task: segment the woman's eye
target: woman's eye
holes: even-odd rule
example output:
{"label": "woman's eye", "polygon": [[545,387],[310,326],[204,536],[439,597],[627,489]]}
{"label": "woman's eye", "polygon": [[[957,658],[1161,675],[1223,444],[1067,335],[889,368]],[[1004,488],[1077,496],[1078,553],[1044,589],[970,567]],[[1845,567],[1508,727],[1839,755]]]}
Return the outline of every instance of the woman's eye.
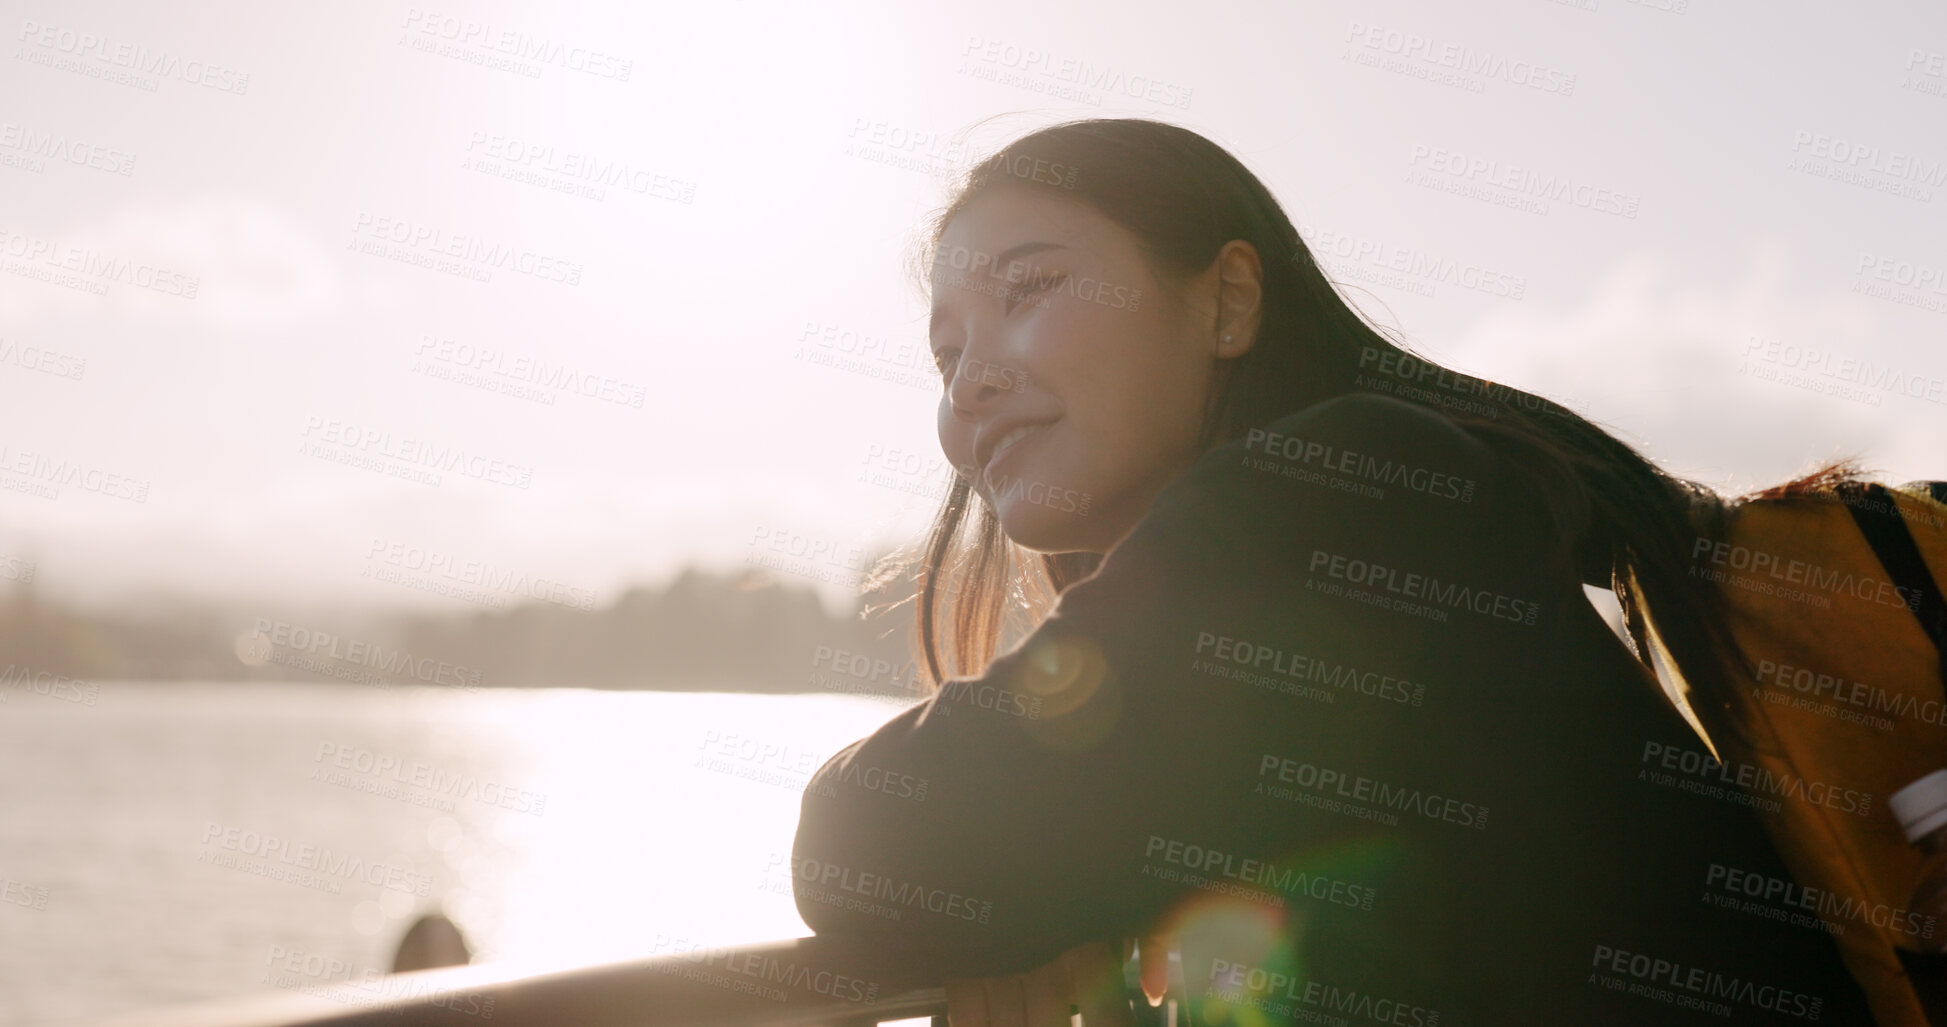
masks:
{"label": "woman's eye", "polygon": [[955,355],[960,351],[956,349],[945,349],[935,352],[937,370],[943,377],[947,376]]}
{"label": "woman's eye", "polygon": [[1004,306],[1005,311],[1010,313],[1018,305],[1018,301],[1058,284],[1066,278],[1065,274],[1035,276],[1025,282],[1021,288],[1008,290],[1008,299]]}

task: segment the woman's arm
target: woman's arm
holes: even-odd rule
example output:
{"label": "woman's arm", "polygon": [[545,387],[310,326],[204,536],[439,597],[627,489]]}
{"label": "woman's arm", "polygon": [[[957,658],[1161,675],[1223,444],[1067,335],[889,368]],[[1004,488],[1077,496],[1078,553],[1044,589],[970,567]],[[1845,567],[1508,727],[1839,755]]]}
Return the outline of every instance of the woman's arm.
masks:
{"label": "woman's arm", "polygon": [[[1140,934],[1203,879],[1247,886],[1265,866],[1288,878],[1301,853],[1374,828],[1370,823],[1267,798],[1256,787],[1287,773],[1291,756],[1322,767],[1350,765],[1410,775],[1440,747],[1418,744],[1427,725],[1410,677],[1437,632],[1431,617],[1344,596],[1383,567],[1393,596],[1425,596],[1426,576],[1488,590],[1480,533],[1521,533],[1501,458],[1437,413],[1398,400],[1361,393],[1318,404],[1207,454],[1161,494],[1146,517],[1091,577],[1070,587],[1037,631],[974,678],[958,679],[828,760],[806,787],[791,869],[800,913],[815,932],[860,938],[918,974],[966,979],[1030,970],[1083,942]],[[1332,880],[1318,913],[1362,917],[1358,874],[1332,871],[1329,861],[1308,863],[1310,880]],[[1445,615],[1488,623],[1492,617],[1456,607]],[[1314,909],[1311,895],[1285,895],[1293,909]]]}

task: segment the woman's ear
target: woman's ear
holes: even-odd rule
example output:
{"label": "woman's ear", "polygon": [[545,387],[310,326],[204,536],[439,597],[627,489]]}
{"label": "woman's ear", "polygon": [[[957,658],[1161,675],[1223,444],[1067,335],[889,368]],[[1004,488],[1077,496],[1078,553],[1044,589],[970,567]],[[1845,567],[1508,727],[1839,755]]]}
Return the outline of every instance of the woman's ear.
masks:
{"label": "woman's ear", "polygon": [[1261,321],[1263,288],[1262,267],[1255,247],[1243,239],[1234,239],[1224,244],[1217,254],[1215,266],[1220,282],[1217,336],[1215,354],[1218,358],[1235,358],[1249,351],[1254,344]]}

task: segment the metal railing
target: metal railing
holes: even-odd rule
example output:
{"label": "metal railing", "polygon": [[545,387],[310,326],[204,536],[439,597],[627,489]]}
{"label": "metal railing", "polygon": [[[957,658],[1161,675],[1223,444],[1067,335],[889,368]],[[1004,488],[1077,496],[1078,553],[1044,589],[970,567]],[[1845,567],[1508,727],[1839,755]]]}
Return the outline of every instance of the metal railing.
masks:
{"label": "metal railing", "polygon": [[945,991],[935,984],[899,979],[884,961],[827,939],[812,937],[734,947],[702,948],[632,961],[539,972],[489,964],[334,980],[289,976],[277,991],[85,1022],[87,1027],[429,1027],[862,1027],[892,1020],[934,1016],[934,1027],[946,1027]]}

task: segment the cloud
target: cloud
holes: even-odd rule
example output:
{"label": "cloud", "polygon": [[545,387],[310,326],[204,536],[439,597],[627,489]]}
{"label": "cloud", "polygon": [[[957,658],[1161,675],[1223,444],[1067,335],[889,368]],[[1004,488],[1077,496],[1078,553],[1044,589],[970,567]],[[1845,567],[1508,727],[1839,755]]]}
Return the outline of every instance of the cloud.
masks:
{"label": "cloud", "polygon": [[[15,329],[35,329],[41,320],[95,314],[120,315],[144,322],[191,323],[206,327],[261,330],[305,319],[333,306],[343,293],[340,275],[332,259],[308,231],[280,207],[249,195],[211,195],[188,198],[174,204],[133,206],[99,219],[25,234],[61,261],[78,252],[77,261],[93,259],[93,266],[142,268],[141,282],[172,273],[171,281],[194,282],[193,298],[178,286],[149,288],[137,283],[136,271],[111,276],[71,270],[79,279],[106,283],[105,295],[50,284],[1,291],[0,323]],[[40,266],[60,270],[41,259]]]}
{"label": "cloud", "polygon": [[1615,267],[1580,305],[1549,309],[1534,298],[1497,308],[1464,331],[1450,351],[1428,353],[1463,371],[1480,374],[1556,399],[1633,444],[1668,469],[1735,493],[1773,484],[1829,459],[1856,453],[1891,482],[1947,474],[1927,440],[1941,438],[1947,407],[1819,372],[1799,355],[1814,349],[1833,353],[1832,369],[1848,357],[1911,375],[1941,375],[1941,364],[1867,299],[1849,291],[1806,289],[1795,280],[1791,255],[1776,247],[1761,249],[1731,285],[1680,279],[1658,260],[1636,256]]}

